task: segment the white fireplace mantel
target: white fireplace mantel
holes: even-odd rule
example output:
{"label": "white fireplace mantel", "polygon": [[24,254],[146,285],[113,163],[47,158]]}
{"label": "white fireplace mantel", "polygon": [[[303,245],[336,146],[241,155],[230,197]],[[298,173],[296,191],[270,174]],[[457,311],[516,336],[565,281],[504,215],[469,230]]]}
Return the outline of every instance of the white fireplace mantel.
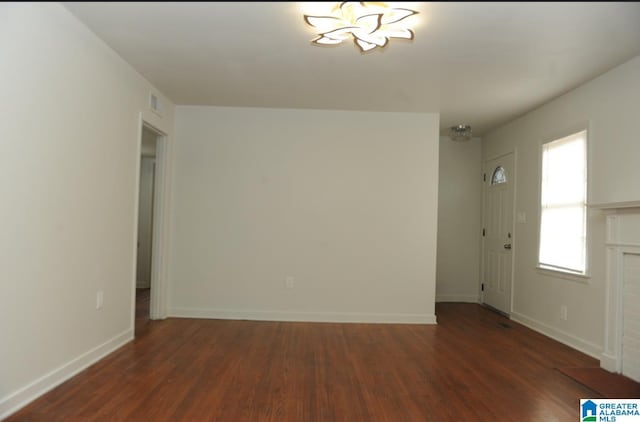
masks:
{"label": "white fireplace mantel", "polygon": [[605,326],[604,349],[601,359],[601,367],[612,372],[623,373],[623,335],[624,325],[623,314],[624,310],[625,272],[625,258],[629,255],[635,255],[640,256],[640,201],[610,204],[601,204],[592,207],[606,211],[606,271]]}
{"label": "white fireplace mantel", "polygon": [[620,202],[598,203],[593,203],[589,204],[590,208],[614,211],[619,210],[634,208],[639,208],[636,212],[640,212],[640,201],[626,201],[624,202]]}

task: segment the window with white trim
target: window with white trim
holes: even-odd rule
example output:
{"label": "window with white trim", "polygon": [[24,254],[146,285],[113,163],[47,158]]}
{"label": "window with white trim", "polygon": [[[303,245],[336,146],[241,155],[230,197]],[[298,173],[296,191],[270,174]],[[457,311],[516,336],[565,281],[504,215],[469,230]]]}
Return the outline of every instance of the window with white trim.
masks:
{"label": "window with white trim", "polygon": [[586,262],[587,172],[587,130],[547,143],[542,146],[541,207],[540,222],[539,267],[574,274],[586,274],[587,267]]}

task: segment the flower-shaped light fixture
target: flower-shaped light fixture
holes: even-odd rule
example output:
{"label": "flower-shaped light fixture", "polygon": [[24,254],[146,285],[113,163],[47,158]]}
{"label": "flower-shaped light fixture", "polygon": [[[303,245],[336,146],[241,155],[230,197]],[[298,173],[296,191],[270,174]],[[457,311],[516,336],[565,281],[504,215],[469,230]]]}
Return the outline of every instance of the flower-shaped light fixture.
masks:
{"label": "flower-shaped light fixture", "polygon": [[378,47],[385,47],[391,38],[400,38],[412,40],[414,36],[413,30],[407,27],[406,18],[419,12],[410,9],[390,7],[382,2],[347,2],[339,2],[333,9],[330,15],[324,16],[318,16],[304,15],[304,21],[320,31],[319,35],[311,41],[317,45],[332,45],[339,44],[352,37],[355,43],[363,53]]}
{"label": "flower-shaped light fixture", "polygon": [[455,126],[450,127],[449,135],[451,140],[456,141],[469,141],[472,137],[472,130],[470,125],[460,124]]}

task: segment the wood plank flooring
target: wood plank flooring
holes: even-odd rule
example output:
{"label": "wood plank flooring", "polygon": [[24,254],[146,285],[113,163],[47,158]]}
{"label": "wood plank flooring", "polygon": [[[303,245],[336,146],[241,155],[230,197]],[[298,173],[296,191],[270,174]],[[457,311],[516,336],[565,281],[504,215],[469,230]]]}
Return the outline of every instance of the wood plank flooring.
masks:
{"label": "wood plank flooring", "polygon": [[568,421],[579,421],[579,398],[599,398],[597,394],[559,372],[556,367],[597,366],[597,361],[475,304],[443,304],[435,306],[439,325],[299,323],[177,319],[144,322],[135,340],[37,400],[11,417],[7,421],[250,421]]}

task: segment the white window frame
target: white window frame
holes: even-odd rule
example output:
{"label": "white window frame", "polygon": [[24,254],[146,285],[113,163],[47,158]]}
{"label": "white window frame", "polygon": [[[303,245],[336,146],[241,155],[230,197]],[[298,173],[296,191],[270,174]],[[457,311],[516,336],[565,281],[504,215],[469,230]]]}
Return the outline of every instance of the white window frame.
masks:
{"label": "white window frame", "polygon": [[[586,283],[591,278],[590,273],[590,237],[591,237],[589,225],[589,200],[591,187],[590,160],[590,132],[589,124],[574,126],[571,130],[566,130],[556,135],[548,137],[539,144],[538,165],[538,200],[537,204],[538,210],[538,242],[536,252],[536,267],[539,273],[544,275]],[[544,147],[548,144],[579,133],[585,131],[585,155],[586,185],[584,209],[585,213],[585,267],[583,273],[578,272],[553,266],[546,265],[540,262],[540,253],[542,218],[542,180]]]}

